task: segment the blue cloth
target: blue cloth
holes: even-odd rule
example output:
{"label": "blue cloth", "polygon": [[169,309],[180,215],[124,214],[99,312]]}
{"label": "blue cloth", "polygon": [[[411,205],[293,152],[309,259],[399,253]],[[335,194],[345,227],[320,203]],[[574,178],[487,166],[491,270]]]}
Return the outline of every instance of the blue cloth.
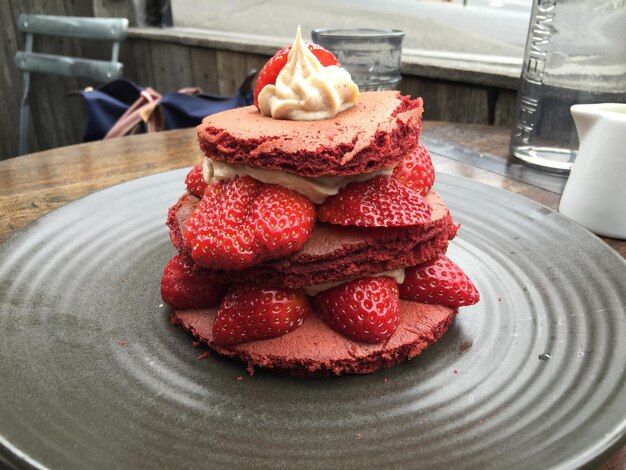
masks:
{"label": "blue cloth", "polygon": [[194,127],[201,123],[202,119],[208,115],[227,110],[252,104],[253,100],[252,93],[243,94],[239,93],[231,97],[227,97],[209,94],[200,94],[193,96],[173,92],[163,95],[160,101],[160,105],[164,112],[165,120],[164,127],[166,130],[189,127]]}
{"label": "blue cloth", "polygon": [[132,82],[123,80],[117,80],[104,85],[99,90],[86,91],[82,90],[81,93],[84,98],[87,112],[87,119],[83,139],[85,142],[103,139],[107,132],[139,97],[142,88]]}
{"label": "blue cloth", "polygon": [[[84,142],[103,139],[106,134],[126,111],[139,97],[143,87],[126,80],[117,80],[106,84],[97,90],[87,91],[80,91],[84,98],[88,115],[84,135]],[[164,126],[166,130],[197,126],[205,116],[233,108],[249,105],[253,103],[253,96],[251,91],[240,92],[235,95],[228,97],[211,94],[199,94],[194,96],[173,92],[164,94],[159,103],[165,118]]]}

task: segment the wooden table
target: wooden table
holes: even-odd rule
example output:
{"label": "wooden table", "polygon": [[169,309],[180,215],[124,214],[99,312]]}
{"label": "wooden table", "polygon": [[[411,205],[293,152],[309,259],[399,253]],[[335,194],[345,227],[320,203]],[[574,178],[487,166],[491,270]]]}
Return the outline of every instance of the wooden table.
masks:
{"label": "wooden table", "polygon": [[[0,242],[9,238],[11,234],[44,214],[78,198],[113,185],[155,173],[191,166],[201,161],[202,155],[197,145],[194,128],[71,146],[0,161]],[[431,152],[437,172],[461,176],[524,196],[553,209],[557,208],[565,178],[550,175],[526,168],[510,160],[508,154],[509,130],[499,127],[431,122],[425,122],[422,141]],[[626,469],[626,449],[621,449],[603,469]],[[626,242],[603,238],[605,242],[626,259]]]}

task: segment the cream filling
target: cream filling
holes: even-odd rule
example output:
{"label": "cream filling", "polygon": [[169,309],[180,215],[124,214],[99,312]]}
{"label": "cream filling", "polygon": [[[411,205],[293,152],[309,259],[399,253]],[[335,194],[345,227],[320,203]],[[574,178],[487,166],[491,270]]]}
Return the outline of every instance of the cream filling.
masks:
{"label": "cream filling", "polygon": [[297,192],[307,197],[315,204],[321,204],[328,197],[337,193],[342,188],[351,183],[365,181],[379,175],[391,176],[394,167],[387,168],[365,174],[342,176],[330,176],[310,177],[302,176],[280,170],[272,170],[237,164],[233,164],[210,159],[206,156],[203,161],[203,176],[207,184],[213,180],[218,181],[228,180],[235,177],[248,176],[268,184],[276,184]]}
{"label": "cream filling", "polygon": [[301,37],[299,25],[293,46],[288,55],[288,60],[276,79],[275,85],[267,85],[260,92],[258,98],[258,108],[263,115],[278,119],[284,119],[301,121],[306,120],[319,120],[333,117],[339,113],[353,106],[359,98],[358,86],[353,82],[349,73],[344,69],[338,66],[332,66],[324,67],[305,44]]}
{"label": "cream filling", "polygon": [[[348,279],[346,280],[338,281],[321,284],[312,286],[307,286],[303,288],[309,296],[314,296],[324,291],[348,282],[355,280],[356,279]],[[394,270],[386,271],[381,273],[365,276],[360,277],[380,277],[384,276],[393,278],[398,284],[403,284],[405,277],[405,269],[402,268]]]}

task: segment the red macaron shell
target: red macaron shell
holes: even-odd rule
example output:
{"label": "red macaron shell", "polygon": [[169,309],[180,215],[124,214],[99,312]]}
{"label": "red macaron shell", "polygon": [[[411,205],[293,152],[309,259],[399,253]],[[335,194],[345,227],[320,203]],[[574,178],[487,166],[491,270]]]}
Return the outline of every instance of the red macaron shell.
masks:
{"label": "red macaron shell", "polygon": [[281,337],[239,344],[231,347],[220,347],[214,343],[212,329],[216,313],[216,308],[188,310],[177,310],[172,313],[172,322],[181,326],[187,330],[198,340],[206,344],[220,354],[238,359],[248,364],[249,371],[256,367],[271,369],[297,376],[310,377],[348,374],[367,374],[382,368],[390,367],[417,355],[440,338],[447,331],[458,310],[445,307],[400,300],[400,324],[393,336],[383,343],[371,344],[352,341],[328,327],[316,314],[311,316],[297,329]]}
{"label": "red macaron shell", "polygon": [[[237,271],[214,270],[215,279],[230,283],[251,283],[273,287],[296,288],[368,275],[419,264],[445,252],[449,240],[455,236],[456,229],[448,210],[437,194],[432,191],[426,198],[432,209],[431,220],[427,223],[411,227],[369,228],[337,226],[318,222],[301,250],[290,256]],[[184,252],[185,248],[181,238],[187,219],[199,201],[187,192],[170,211],[168,222],[171,237],[175,247]]]}
{"label": "red macaron shell", "polygon": [[421,97],[413,100],[394,91],[362,93],[356,105],[333,118],[314,121],[293,121],[273,119],[261,115],[255,106],[249,106],[207,116],[196,129],[201,150],[211,159],[269,169],[282,170],[305,176],[328,176],[362,174],[393,166],[398,163],[417,146],[421,128],[422,102]]}

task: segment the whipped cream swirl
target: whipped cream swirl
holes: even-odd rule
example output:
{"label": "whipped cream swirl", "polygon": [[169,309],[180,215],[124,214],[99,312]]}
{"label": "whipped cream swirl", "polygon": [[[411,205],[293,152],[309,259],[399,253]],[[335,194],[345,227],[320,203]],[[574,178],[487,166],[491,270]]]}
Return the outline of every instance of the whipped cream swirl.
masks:
{"label": "whipped cream swirl", "polygon": [[351,107],[357,102],[359,95],[358,87],[352,80],[348,71],[338,66],[332,66],[324,67],[305,44],[301,37],[300,26],[298,26],[296,37],[288,56],[288,61],[277,77],[276,84],[265,86],[259,94],[258,99],[259,110],[262,114],[277,119],[300,120],[319,120],[334,117],[339,113]]}

